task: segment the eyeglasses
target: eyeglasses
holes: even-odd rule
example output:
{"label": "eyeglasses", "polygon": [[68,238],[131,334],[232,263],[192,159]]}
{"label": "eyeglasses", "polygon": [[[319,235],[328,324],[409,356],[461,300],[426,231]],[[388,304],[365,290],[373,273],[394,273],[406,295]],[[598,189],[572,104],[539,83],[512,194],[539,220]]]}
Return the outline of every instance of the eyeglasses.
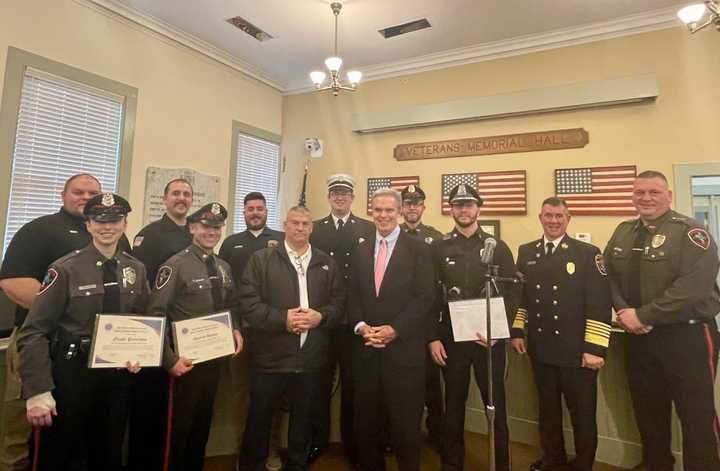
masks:
{"label": "eyeglasses", "polygon": [[337,190],[332,190],[329,194],[333,197],[347,197],[352,196],[353,193],[351,191]]}

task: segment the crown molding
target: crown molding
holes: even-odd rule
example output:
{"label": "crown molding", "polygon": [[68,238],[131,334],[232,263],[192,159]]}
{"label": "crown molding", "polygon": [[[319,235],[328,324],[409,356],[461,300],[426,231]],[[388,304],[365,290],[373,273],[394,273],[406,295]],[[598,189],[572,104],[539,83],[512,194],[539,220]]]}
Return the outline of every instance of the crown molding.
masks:
{"label": "crown molding", "polygon": [[160,35],[233,69],[249,77],[265,84],[281,92],[285,92],[285,86],[281,81],[271,76],[257,67],[237,57],[230,53],[155,17],[128,6],[116,0],[74,0],[97,10],[111,13]]}
{"label": "crown molding", "polygon": [[[400,76],[508,57],[620,37],[670,28],[679,26],[676,15],[677,8],[672,7],[628,16],[608,21],[583,25],[542,33],[529,35],[435,53],[390,63],[373,65],[359,68],[363,75],[363,82]],[[299,84],[295,82],[290,84],[284,91],[285,96],[309,92],[316,90],[312,85],[292,86]]]}

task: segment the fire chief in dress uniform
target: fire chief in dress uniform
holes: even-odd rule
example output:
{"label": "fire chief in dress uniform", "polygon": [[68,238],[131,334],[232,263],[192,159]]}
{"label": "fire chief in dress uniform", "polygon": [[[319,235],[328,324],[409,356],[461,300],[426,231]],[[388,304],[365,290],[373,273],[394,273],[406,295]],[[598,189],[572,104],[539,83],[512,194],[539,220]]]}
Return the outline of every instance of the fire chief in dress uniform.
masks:
{"label": "fire chief in dress uniform", "polygon": [[[160,267],[148,307],[148,312],[154,315],[166,315],[169,323],[198,317],[230,309],[233,315],[236,354],[242,350],[243,340],[238,326],[235,291],[230,266],[212,252],[218,242],[228,213],[220,203],[208,203],[187,218],[194,241],[189,247],[175,255]],[[221,358],[196,364],[178,354],[168,336],[163,353],[163,365],[173,378],[170,389],[172,408],[169,448],[166,452],[169,462],[169,469],[175,471],[203,471],[206,445],[210,429],[215,396],[219,379]]]}
{"label": "fire chief in dress uniform", "polygon": [[[87,364],[96,313],[143,313],[147,299],[148,287],[143,264],[117,247],[126,227],[126,215],[131,209],[125,198],[107,192],[91,199],[85,204],[84,211],[92,243],[57,260],[50,267],[40,290],[17,337],[19,365],[23,396],[27,401],[27,416],[31,425],[42,428],[37,469],[62,471],[71,469],[120,470],[122,445],[127,417],[128,397],[131,378],[128,371],[112,369],[89,369]],[[139,370],[138,366],[128,364],[128,370],[134,374]]]}
{"label": "fire chief in dress uniform", "polygon": [[[330,430],[330,398],[336,363],[339,363],[342,387],[341,394],[341,438],[347,458],[351,463],[357,463],[357,456],[353,420],[353,407],[354,381],[352,353],[353,334],[344,317],[339,326],[330,332],[330,358],[329,365],[318,389],[318,396],[313,409],[312,418],[312,442],[309,460],[310,464],[327,448]],[[309,243],[333,257],[343,281],[347,286],[352,266],[352,255],[358,245],[369,238],[375,231],[373,223],[352,214],[351,207],[354,197],[355,180],[348,174],[337,174],[327,177],[328,199],[332,212],[324,218],[313,222],[313,232]]]}
{"label": "fire chief in dress uniform", "polygon": [[[408,235],[424,242],[429,245],[444,238],[442,233],[433,227],[422,223],[422,218],[425,208],[426,193],[417,185],[410,185],[401,191],[402,203],[402,213],[404,221],[400,226],[402,231]],[[438,450],[441,445],[441,441],[444,411],[442,388],[439,366],[433,360],[428,350],[426,364],[425,404],[427,411],[426,426],[430,443]],[[439,316],[439,312],[431,315]]]}
{"label": "fire chief in dress uniform", "polygon": [[720,429],[715,409],[713,388],[718,356],[718,333],[715,317],[720,310],[720,295],[716,282],[719,264],[716,244],[700,222],[671,210],[672,195],[664,174],[654,171],[644,171],[635,180],[632,199],[640,218],[621,223],[616,229],[604,251],[618,323],[630,334],[625,340],[626,371],[635,414],[643,447],[643,462],[635,469],[651,471],[669,471],[673,469],[674,459],[671,452],[671,411],[674,404],[682,426],[684,471],[701,471],[720,470]]}
{"label": "fire chief in dress uniform", "polygon": [[[603,366],[610,337],[611,308],[609,285],[600,250],[594,246],[569,237],[565,232],[571,216],[564,200],[552,197],[543,201],[539,217],[544,233],[542,238],[520,246],[517,265],[524,278],[522,298],[511,331],[513,348],[519,353],[529,352],[539,399],[539,426],[543,457],[531,466],[531,471],[560,470],[592,471],[597,445],[596,407],[598,370]],[[570,412],[573,428],[576,456],[568,465],[563,438],[563,421],[561,396],[563,396]]]}

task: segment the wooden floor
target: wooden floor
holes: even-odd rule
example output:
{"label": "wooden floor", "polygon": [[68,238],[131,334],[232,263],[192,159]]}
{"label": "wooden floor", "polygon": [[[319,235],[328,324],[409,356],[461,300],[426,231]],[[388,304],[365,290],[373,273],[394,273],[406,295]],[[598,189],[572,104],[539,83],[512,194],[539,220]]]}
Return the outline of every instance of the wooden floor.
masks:
{"label": "wooden floor", "polygon": [[[465,470],[488,470],[486,437],[477,433],[466,432],[466,457]],[[335,444],[310,467],[310,471],[352,471],[344,459],[340,444]],[[512,461],[512,467],[514,471],[527,471],[531,463],[537,460],[540,454],[539,450],[528,445],[512,443],[511,447]],[[206,460],[204,471],[235,471],[236,456],[211,457]],[[436,452],[426,446],[422,453],[422,470],[435,471],[440,469],[440,459]],[[622,469],[604,464],[596,464],[593,471],[613,471]],[[397,471],[397,466],[393,459],[388,458],[388,471]]]}

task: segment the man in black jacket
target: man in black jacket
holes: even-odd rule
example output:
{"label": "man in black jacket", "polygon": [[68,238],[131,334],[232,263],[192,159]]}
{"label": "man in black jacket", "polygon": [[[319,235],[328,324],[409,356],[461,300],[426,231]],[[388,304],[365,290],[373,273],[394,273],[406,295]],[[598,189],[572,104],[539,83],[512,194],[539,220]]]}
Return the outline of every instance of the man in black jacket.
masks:
{"label": "man in black jacket", "polygon": [[239,469],[250,471],[258,469],[268,457],[268,445],[274,413],[282,396],[286,395],[290,408],[290,420],[288,436],[288,455],[285,469],[291,471],[306,470],[310,441],[309,434],[311,407],[319,383],[320,373],[327,367],[330,329],[337,324],[341,316],[345,298],[344,286],[332,257],[309,245],[309,238],[313,228],[310,213],[303,207],[293,207],[288,212],[284,225],[286,236],[283,244],[256,252],[251,258],[244,272],[240,293],[243,319],[254,331],[248,340],[251,368],[250,410],[244,435]]}

